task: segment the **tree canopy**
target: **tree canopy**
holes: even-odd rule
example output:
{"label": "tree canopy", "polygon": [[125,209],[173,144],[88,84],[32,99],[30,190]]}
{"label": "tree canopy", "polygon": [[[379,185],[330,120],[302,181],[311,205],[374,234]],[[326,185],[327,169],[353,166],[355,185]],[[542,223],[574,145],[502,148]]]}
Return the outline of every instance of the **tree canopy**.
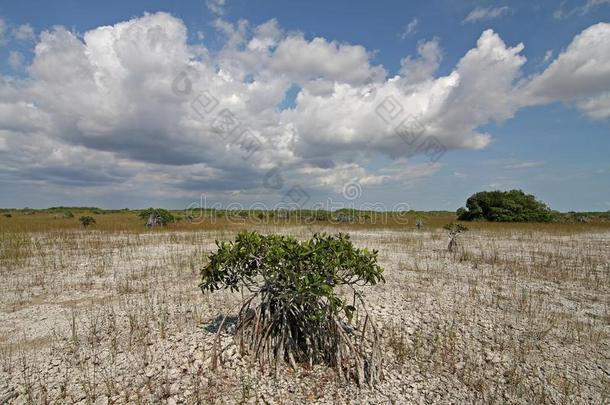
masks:
{"label": "tree canopy", "polygon": [[532,195],[524,193],[522,190],[512,190],[508,191],[485,191],[476,193],[466,200],[466,208],[459,208],[457,211],[458,219],[467,221],[478,220],[484,220],[498,222],[548,222],[553,221],[556,217],[555,213],[545,204],[539,201]]}
{"label": "tree canopy", "polygon": [[96,221],[93,217],[89,216],[81,216],[79,219],[80,222],[82,226],[86,228],[96,223]]}
{"label": "tree canopy", "polygon": [[164,226],[170,223],[176,222],[177,218],[173,214],[167,210],[160,208],[151,208],[153,207],[147,209],[140,212],[139,215],[143,220],[148,220],[152,218],[154,221],[153,225],[157,225]]}

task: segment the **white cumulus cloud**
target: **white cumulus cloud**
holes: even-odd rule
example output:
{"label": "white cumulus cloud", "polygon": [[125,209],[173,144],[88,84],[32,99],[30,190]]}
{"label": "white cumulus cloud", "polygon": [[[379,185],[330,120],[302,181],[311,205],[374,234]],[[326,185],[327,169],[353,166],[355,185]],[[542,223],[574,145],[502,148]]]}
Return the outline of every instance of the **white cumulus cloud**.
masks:
{"label": "white cumulus cloud", "polygon": [[[433,174],[441,167],[437,160],[445,151],[458,148],[479,149],[488,145],[493,136],[478,129],[489,122],[507,120],[524,106],[570,100],[593,118],[608,119],[610,82],[609,24],[598,24],[585,30],[541,73],[530,78],[522,76],[524,44],[508,45],[492,29],[483,32],[475,45],[445,75],[436,75],[443,53],[438,39],[419,42],[416,55],[403,57],[399,73],[390,76],[384,67],[374,62],[374,53],[360,45],[339,42],[320,37],[309,39],[303,33],[285,32],[275,19],[254,27],[244,19],[234,24],[218,19],[215,24],[227,41],[221,49],[210,50],[205,43],[189,45],[185,23],[168,13],[156,13],[90,30],[80,37],[60,26],[40,33],[25,79],[0,75],[0,182],[90,186],[106,192],[139,191],[147,195],[182,196],[214,191],[241,195],[260,192],[263,175],[275,167],[281,167],[287,183],[301,183],[315,188],[339,192],[345,182],[356,178],[363,186],[376,187],[398,185]],[[367,163],[374,157],[394,159],[386,168],[370,169]],[[415,154],[434,159],[424,165],[410,160]],[[295,102],[286,104],[286,96],[296,89]],[[230,123],[231,133],[218,125]]]}
{"label": "white cumulus cloud", "polygon": [[610,90],[610,23],[598,23],[586,29],[574,38],[570,45],[540,74],[534,77],[527,85],[524,90],[524,103],[539,104],[558,101],[565,102],[575,102],[593,118],[603,118],[607,116],[604,112],[607,101],[607,95]]}

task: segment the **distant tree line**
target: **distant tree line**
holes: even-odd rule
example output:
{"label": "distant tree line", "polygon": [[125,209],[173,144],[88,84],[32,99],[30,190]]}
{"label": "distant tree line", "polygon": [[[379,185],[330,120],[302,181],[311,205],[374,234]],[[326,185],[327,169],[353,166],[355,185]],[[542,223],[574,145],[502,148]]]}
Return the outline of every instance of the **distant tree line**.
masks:
{"label": "distant tree line", "polygon": [[520,190],[509,191],[484,191],[474,194],[466,201],[466,205],[455,212],[447,211],[421,211],[411,210],[402,212],[367,210],[348,208],[334,210],[312,209],[223,209],[209,208],[190,210],[167,210],[160,208],[136,209],[103,209],[96,207],[58,206],[44,209],[26,208],[0,208],[0,218],[11,218],[16,215],[53,214],[56,219],[74,219],[80,216],[130,213],[140,216],[147,224],[152,212],[157,213],[152,217],[159,219],[155,224],[164,226],[173,223],[184,221],[191,223],[206,218],[219,218],[251,220],[274,220],[290,222],[322,222],[368,224],[387,224],[415,226],[419,229],[425,224],[434,227],[435,218],[441,218],[457,214],[457,219],[463,221],[528,222],[566,222],[581,223],[610,221],[610,211],[598,212],[569,212],[561,213],[553,210],[532,195],[527,194]]}

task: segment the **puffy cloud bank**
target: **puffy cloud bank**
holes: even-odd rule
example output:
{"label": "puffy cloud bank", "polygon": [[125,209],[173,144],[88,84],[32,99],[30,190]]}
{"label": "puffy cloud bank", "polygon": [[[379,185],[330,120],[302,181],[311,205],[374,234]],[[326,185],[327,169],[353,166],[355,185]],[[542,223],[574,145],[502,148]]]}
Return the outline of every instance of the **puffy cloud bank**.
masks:
{"label": "puffy cloud bank", "polygon": [[[94,187],[109,193],[140,189],[152,194],[177,196],[203,192],[260,190],[264,174],[275,167],[309,187],[338,191],[351,178],[369,186],[399,185],[438,170],[439,163],[420,167],[406,161],[412,155],[429,153],[418,141],[432,138],[444,151],[457,148],[480,149],[490,143],[491,135],[478,130],[484,123],[509,119],[522,107],[553,102],[571,102],[594,120],[610,118],[610,24],[602,23],[586,28],[540,75],[522,77],[524,44],[508,45],[494,32],[487,29],[447,76],[435,75],[443,54],[437,39],[420,43],[417,55],[404,57],[399,74],[390,76],[384,67],[374,63],[372,52],[363,47],[320,38],[307,39],[300,33],[284,32],[276,20],[252,28],[246,20],[234,24],[218,19],[215,25],[226,41],[220,51],[187,41],[187,29],[182,21],[167,13],[157,13],[89,31],[80,37],[60,26],[41,33],[26,78],[0,77],[0,182],[34,182],[69,187]],[[385,156],[395,160],[390,166],[370,173],[365,163],[376,156]]]}

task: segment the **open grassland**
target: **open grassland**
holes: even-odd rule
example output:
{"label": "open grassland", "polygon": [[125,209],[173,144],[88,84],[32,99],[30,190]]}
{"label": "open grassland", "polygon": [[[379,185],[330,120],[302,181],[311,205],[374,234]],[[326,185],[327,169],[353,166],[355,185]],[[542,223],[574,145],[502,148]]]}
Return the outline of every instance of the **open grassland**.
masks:
{"label": "open grassland", "polygon": [[[414,230],[414,219],[404,225],[383,225],[313,223],[307,226],[288,224],[268,225],[217,219],[195,224],[183,222],[161,230],[147,231],[134,213],[94,214],[97,224],[91,229],[80,229],[77,219],[56,218],[50,213],[18,214],[0,218],[0,403],[282,403],[430,403],[602,403],[610,401],[610,226],[606,221],[583,224],[503,224],[471,223],[456,252],[446,252],[447,237],[439,227],[455,218],[448,214],[425,217],[426,229]],[[290,233],[305,238],[313,232],[350,232],[356,245],[378,249],[388,282],[365,290],[368,303],[380,329],[385,350],[385,380],[373,389],[358,389],[351,383],[338,380],[333,372],[322,367],[284,370],[277,379],[240,354],[231,337],[231,326],[221,333],[223,352],[220,367],[211,370],[212,345],[221,316],[235,313],[242,294],[222,291],[204,297],[198,289],[199,271],[218,239],[227,240],[245,226],[266,233]]]}
{"label": "open grassland", "polygon": [[[313,229],[320,229],[325,226],[338,226],[342,231],[377,229],[402,231],[406,229],[413,229],[417,219],[421,219],[427,229],[440,228],[449,222],[456,220],[456,215],[447,211],[431,212],[411,212],[398,213],[363,211],[350,214],[351,222],[345,222],[335,217],[324,220],[316,220],[312,211],[305,211],[299,215],[293,214],[287,218],[279,218],[279,214],[267,211],[264,215],[257,211],[237,211],[242,217],[230,211],[202,211],[196,210],[190,213],[193,217],[191,222],[185,220],[185,211],[171,211],[178,221],[167,226],[164,231],[175,231],[196,232],[201,231],[250,229],[271,225],[280,227],[293,226],[304,226]],[[0,213],[0,232],[5,233],[20,233],[45,232],[81,229],[79,216],[92,216],[97,223],[92,227],[95,231],[142,233],[151,231],[144,226],[145,221],[138,216],[138,211],[71,210],[14,210],[2,209]],[[608,213],[593,213],[585,223],[566,220],[560,222],[542,223],[464,222],[470,229],[490,231],[516,231],[523,232],[542,231],[555,234],[565,234],[610,230],[610,218]],[[64,213],[70,211],[75,217],[65,218]]]}

